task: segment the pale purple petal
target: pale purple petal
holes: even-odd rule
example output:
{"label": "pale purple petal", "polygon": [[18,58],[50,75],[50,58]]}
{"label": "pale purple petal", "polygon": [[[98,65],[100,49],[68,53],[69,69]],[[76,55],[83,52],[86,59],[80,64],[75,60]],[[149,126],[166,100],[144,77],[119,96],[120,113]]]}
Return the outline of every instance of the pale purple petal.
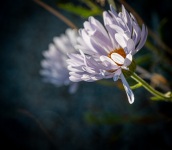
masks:
{"label": "pale purple petal", "polygon": [[121,74],[121,69],[117,69],[119,70],[115,71],[115,73],[113,77],[113,80],[116,81],[118,80]]}
{"label": "pale purple petal", "polygon": [[102,67],[103,69],[108,70],[115,70],[119,68],[119,66],[113,61],[111,61],[113,60],[106,56],[101,56],[101,58],[100,58],[102,62],[102,64],[106,67]]}
{"label": "pale purple petal", "polygon": [[132,104],[134,101],[134,95],[131,89],[130,90],[130,85],[129,87],[128,83],[125,78],[123,74],[121,72],[121,79],[125,90],[128,98],[129,103]]}
{"label": "pale purple petal", "polygon": [[[128,28],[130,32],[131,33],[132,30],[132,24],[131,19],[128,13],[123,5],[122,6],[122,11],[124,16],[124,20],[126,24],[126,28]],[[130,35],[131,37],[131,34],[130,33]]]}
{"label": "pale purple petal", "polygon": [[141,39],[139,44],[138,45],[136,49],[136,52],[142,48],[146,41],[148,33],[148,31],[144,24],[142,26]]}
{"label": "pale purple petal", "polygon": [[97,55],[107,55],[109,52],[109,50],[108,50],[99,43],[101,42],[97,42],[91,38],[91,42],[93,47],[94,47],[95,50],[98,50],[96,51]]}
{"label": "pale purple petal", "polygon": [[75,73],[80,72],[85,72],[81,70],[81,66],[77,67],[74,68],[72,65],[68,65],[68,70],[69,70],[73,72],[77,72]]}
{"label": "pale purple petal", "polygon": [[100,56],[100,60],[103,62],[108,65],[109,64],[111,64],[117,67],[118,66],[113,60],[106,56],[102,56],[104,55]]}
{"label": "pale purple petal", "polygon": [[118,34],[115,34],[115,38],[116,40],[122,48],[125,48],[127,46],[127,42],[125,38],[120,34],[116,33]]}
{"label": "pale purple petal", "polygon": [[138,24],[134,23],[133,24],[133,33],[132,38],[134,41],[135,45],[137,45],[140,40],[141,34],[141,30]]}
{"label": "pale purple petal", "polygon": [[81,77],[70,76],[70,78],[69,76],[70,81],[74,82],[78,82],[82,81],[81,78]]}
{"label": "pale purple petal", "polygon": [[82,38],[89,48],[94,52],[96,52],[96,51],[93,47],[90,41],[90,37],[89,36],[83,28],[82,30],[81,28],[80,33],[82,37]]}
{"label": "pale purple petal", "polygon": [[104,36],[108,39],[109,39],[109,37],[106,30],[105,29],[101,23],[93,17],[89,17],[89,21],[94,25],[96,26],[99,31],[101,31]]}
{"label": "pale purple petal", "polygon": [[124,63],[123,67],[124,66],[126,66],[126,67],[130,65],[132,61],[132,56],[130,52],[128,55],[127,53]]}
{"label": "pale purple petal", "polygon": [[[67,58],[67,53],[70,53],[75,51],[74,44],[76,44],[76,40],[78,36],[77,30],[67,29],[65,34],[63,34],[58,37],[54,37],[53,40],[54,43],[49,44],[49,49],[43,52],[43,56],[45,57],[41,62],[42,69],[41,69],[40,73],[43,77],[43,81],[51,83],[55,85],[56,86],[70,85],[69,74],[68,66],[67,62],[68,56]],[[75,64],[81,64],[81,59],[78,59],[77,63]],[[74,71],[78,71],[77,68],[70,67]],[[70,62],[71,64],[71,60],[69,60]],[[72,65],[74,64],[73,62]]]}
{"label": "pale purple petal", "polygon": [[110,5],[110,9],[113,14],[113,15],[117,17],[118,15],[116,11],[112,5]]}
{"label": "pale purple petal", "polygon": [[119,54],[117,53],[113,53],[112,52],[111,57],[113,60],[114,61],[118,64],[123,64],[125,59]]}
{"label": "pale purple petal", "polygon": [[120,34],[124,34],[124,30],[119,26],[114,24],[112,24],[108,26],[110,27],[110,28],[116,32]]}
{"label": "pale purple petal", "polygon": [[135,44],[133,40],[131,39],[130,38],[127,42],[127,47],[128,53],[130,53],[134,51],[135,51]]}
{"label": "pale purple petal", "polygon": [[[76,29],[72,29],[72,30],[69,28],[68,28],[65,33],[67,34],[65,35],[67,35],[69,40],[67,41],[71,43],[71,45],[75,46],[75,45],[77,41],[76,38],[77,40],[78,35],[78,31]],[[75,51],[75,50],[74,49],[74,51]]]}

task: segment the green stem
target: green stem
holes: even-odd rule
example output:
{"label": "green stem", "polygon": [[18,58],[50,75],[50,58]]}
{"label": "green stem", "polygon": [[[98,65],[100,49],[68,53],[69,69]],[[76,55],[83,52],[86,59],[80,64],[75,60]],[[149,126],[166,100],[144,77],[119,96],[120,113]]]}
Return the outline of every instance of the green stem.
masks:
{"label": "green stem", "polygon": [[141,83],[143,87],[156,97],[157,97],[157,100],[171,100],[172,102],[172,96],[168,95],[169,94],[164,94],[156,90],[141,78],[135,73],[134,72],[131,76],[131,78],[138,82],[140,85]]}
{"label": "green stem", "polygon": [[141,84],[140,82],[132,86],[129,87],[133,90],[134,89],[136,89],[142,86],[142,82]]}

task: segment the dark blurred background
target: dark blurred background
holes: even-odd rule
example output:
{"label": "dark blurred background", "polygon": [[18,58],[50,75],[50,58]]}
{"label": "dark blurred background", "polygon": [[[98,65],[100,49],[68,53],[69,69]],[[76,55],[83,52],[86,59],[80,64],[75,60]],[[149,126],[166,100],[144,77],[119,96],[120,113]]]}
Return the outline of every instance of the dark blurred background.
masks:
{"label": "dark blurred background", "polygon": [[[147,91],[142,88],[134,90],[135,98],[134,104],[129,105],[125,92],[116,86],[110,87],[95,83],[80,82],[78,92],[72,95],[68,93],[68,87],[62,87],[58,88],[50,84],[42,82],[42,78],[39,74],[39,70],[41,69],[40,62],[43,59],[42,52],[48,49],[48,44],[52,42],[53,37],[64,33],[68,26],[56,17],[32,1],[14,0],[16,1],[9,0],[1,3],[0,8],[0,28],[1,32],[0,41],[1,48],[0,53],[0,70],[1,72],[0,79],[0,150],[12,149],[33,150],[55,150],[53,149],[66,150],[70,149],[77,150],[97,150],[104,149],[108,150],[112,149],[125,150],[136,149],[143,150],[147,149],[166,150],[172,150],[172,103],[167,102],[153,101],[149,99],[151,95]],[[158,2],[154,0],[131,0],[125,1],[134,8],[151,29],[161,36],[162,40],[170,47],[172,47],[171,38],[172,31],[171,14],[172,4],[170,0],[166,0]],[[43,2],[45,2],[56,9],[80,28],[86,19],[70,13],[62,9],[57,8],[56,5],[59,1],[48,0]],[[161,73],[166,77],[171,87],[171,62],[169,62],[169,69],[159,68],[158,63],[153,70]],[[143,65],[146,69],[150,70],[150,63]],[[154,53],[147,49],[143,48],[148,54],[153,55]],[[165,56],[171,59],[171,55],[165,52]],[[109,5],[105,4],[104,9],[109,9]],[[165,20],[160,32],[160,24]]]}

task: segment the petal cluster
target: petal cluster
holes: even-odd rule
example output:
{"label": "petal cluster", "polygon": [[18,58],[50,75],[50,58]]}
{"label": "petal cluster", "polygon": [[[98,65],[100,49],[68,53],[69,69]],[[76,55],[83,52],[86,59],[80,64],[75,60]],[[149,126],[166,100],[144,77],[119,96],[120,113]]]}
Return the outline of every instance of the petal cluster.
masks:
{"label": "petal cluster", "polygon": [[132,103],[134,102],[134,96],[121,70],[129,70],[129,67],[133,59],[133,55],[139,51],[143,46],[146,40],[148,31],[144,24],[140,27],[137,22],[133,15],[128,13],[122,5],[122,12],[117,13],[110,5],[110,10],[103,13],[104,26],[97,20],[93,17],[89,17],[88,21],[84,22],[84,28],[80,29],[76,47],[80,53],[75,53],[69,54],[69,59],[67,60],[70,77],[69,77],[71,81],[75,82],[84,81],[92,82],[98,80],[106,78],[113,78],[114,81],[121,79],[127,94],[129,102]]}
{"label": "petal cluster", "polygon": [[42,69],[40,72],[40,73],[43,77],[44,81],[47,82],[51,83],[57,86],[68,85],[70,85],[70,92],[73,93],[76,89],[76,83],[72,83],[69,79],[69,72],[67,68],[67,64],[66,60],[68,59],[67,55],[69,52],[69,54],[76,51],[76,50],[74,47],[75,44],[76,46],[76,40],[78,36],[78,32],[76,30],[68,29],[67,29],[65,34],[63,34],[59,37],[55,37],[54,36],[53,43],[49,44],[48,50],[47,50],[43,52],[43,56],[45,57],[41,62]]}

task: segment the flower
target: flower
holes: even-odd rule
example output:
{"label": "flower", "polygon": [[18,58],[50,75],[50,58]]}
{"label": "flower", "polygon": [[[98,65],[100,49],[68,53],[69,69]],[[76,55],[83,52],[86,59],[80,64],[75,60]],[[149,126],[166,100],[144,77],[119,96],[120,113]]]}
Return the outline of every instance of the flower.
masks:
{"label": "flower", "polygon": [[70,76],[69,79],[74,82],[84,81],[91,82],[96,81],[102,79],[113,78],[114,81],[121,79],[128,98],[130,104],[134,103],[134,95],[127,82],[125,78],[123,73],[125,70],[132,71],[130,68],[131,64],[133,64],[133,55],[139,51],[143,46],[146,40],[148,32],[144,24],[142,26],[142,30],[139,26],[136,20],[132,14],[127,12],[123,5],[122,8],[122,12],[117,13],[111,5],[110,8],[111,10],[107,12],[105,11],[103,12],[104,26],[97,20],[93,17],[89,17],[88,21],[84,22],[84,28],[79,30],[80,37],[77,39],[78,43],[76,47],[81,53],[73,53],[69,54],[68,65],[69,72]]}
{"label": "flower", "polygon": [[43,57],[44,55],[45,59],[41,61],[42,71],[41,69],[40,73],[44,78],[42,79],[46,82],[52,83],[53,84],[57,86],[70,85],[69,91],[70,93],[74,93],[76,91],[77,87],[77,83],[74,83],[69,80],[69,72],[67,68],[67,64],[66,60],[68,59],[67,54],[68,53],[75,52],[76,50],[74,47],[75,43],[76,45],[76,40],[78,36],[78,32],[76,30],[68,29],[67,29],[65,34],[63,34],[59,37],[54,37],[53,41],[55,42],[50,44],[49,45],[49,49],[43,52]]}

